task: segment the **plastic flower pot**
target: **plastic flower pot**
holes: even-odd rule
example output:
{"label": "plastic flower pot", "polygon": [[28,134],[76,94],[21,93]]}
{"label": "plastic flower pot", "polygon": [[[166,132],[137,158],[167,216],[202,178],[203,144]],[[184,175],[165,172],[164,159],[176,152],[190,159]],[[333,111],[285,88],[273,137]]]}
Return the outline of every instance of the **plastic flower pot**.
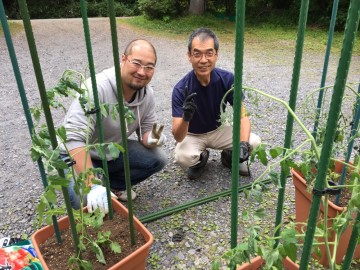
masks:
{"label": "plastic flower pot", "polygon": [[[293,169],[291,169],[292,177],[295,188],[295,200],[296,222],[307,223],[308,218],[313,195],[307,191],[307,184],[301,173]],[[348,227],[345,231],[341,236],[339,242],[336,257],[336,263],[339,264],[342,262],[347,250],[352,231],[352,226],[348,226]],[[331,219],[336,217],[340,213],[344,211],[344,207],[340,207],[329,201],[328,204],[328,217],[329,219],[328,224],[328,228],[331,228],[332,224],[332,220]],[[321,258],[318,258],[314,253],[314,257],[324,266],[328,266],[328,259],[324,245],[320,245],[320,250],[322,254]],[[335,169],[334,169],[336,173],[341,173],[343,166],[343,164],[339,162],[335,162]],[[356,259],[360,258],[360,246],[358,245],[355,251],[353,258]],[[320,211],[320,218],[323,216],[324,212],[323,204],[321,204]],[[330,242],[334,240],[334,234],[333,232],[329,238]],[[304,226],[298,226],[299,230],[303,229],[304,231]],[[333,247],[331,244],[330,248],[331,254],[333,251]],[[322,238],[318,240],[323,242]]]}
{"label": "plastic flower pot", "polygon": [[[139,232],[143,236],[145,240],[145,244],[140,247],[135,251],[114,265],[111,266],[107,269],[112,270],[146,270],[146,262],[151,246],[153,242],[153,236],[138,219],[134,216],[134,222],[135,230]],[[31,240],[38,257],[45,270],[49,270],[49,269],[40,251],[39,246],[43,243],[50,237],[54,235],[54,229],[52,225],[50,226],[46,226],[37,231],[32,235]],[[112,199],[113,211],[123,216],[128,217],[128,210],[121,203],[114,199]],[[67,216],[58,220],[59,225],[60,231],[67,229],[69,226],[69,221]]]}
{"label": "plastic flower pot", "polygon": [[[256,270],[261,269],[261,266],[266,262],[259,256],[257,256],[249,262],[247,263],[243,264],[236,269],[238,270]],[[283,265],[285,270],[297,270],[299,269],[299,265],[295,263],[288,257],[287,257],[283,259]]]}

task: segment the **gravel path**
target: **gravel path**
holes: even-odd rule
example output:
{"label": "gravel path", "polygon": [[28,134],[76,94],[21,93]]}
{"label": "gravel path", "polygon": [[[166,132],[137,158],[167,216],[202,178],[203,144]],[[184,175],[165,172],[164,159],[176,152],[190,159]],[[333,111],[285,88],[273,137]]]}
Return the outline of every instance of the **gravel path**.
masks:
{"label": "gravel path", "polygon": [[[186,54],[187,36],[171,39],[159,36],[150,36],[139,31],[118,25],[119,47],[121,52],[129,41],[135,38],[146,38],[153,43],[158,53],[158,63],[155,75],[151,83],[155,92],[159,122],[165,124],[165,133],[169,139],[164,148],[169,156],[169,163],[163,171],[135,187],[138,197],[134,204],[136,216],[141,216],[229,189],[231,173],[220,164],[220,151],[210,151],[211,155],[204,174],[198,181],[189,181],[184,173],[173,161],[174,141],[171,134],[171,92],[174,85],[191,67],[187,60]],[[30,140],[26,123],[4,37],[0,36],[0,102],[1,106],[0,123],[0,238],[5,236],[20,237],[23,233],[31,235],[34,230],[32,223],[38,195],[43,189],[36,165],[32,161],[29,154]],[[230,197],[226,197],[146,224],[156,238],[148,261],[148,269],[209,269],[212,260],[229,248],[230,228]],[[59,20],[33,20],[32,24],[46,87],[53,86],[66,68],[82,71],[88,66],[81,19],[61,19]],[[250,42],[246,43],[244,61],[244,84],[264,90],[278,97],[288,100],[294,55],[294,44],[275,42],[265,44]],[[278,105],[263,99],[259,106],[246,105],[252,114],[252,128],[265,142],[282,144],[287,114]],[[93,54],[97,72],[113,65],[110,31],[107,18],[90,19]],[[12,36],[30,107],[39,103],[39,97],[35,78],[24,32],[19,30]],[[298,100],[302,99],[307,92],[318,87],[321,77],[324,53],[305,51],[303,58]],[[233,42],[227,41],[221,48],[218,66],[233,71],[234,63],[233,57],[234,51]],[[360,72],[360,55],[354,55],[348,81],[358,81]],[[331,56],[327,83],[332,84],[335,78],[338,55]],[[254,163],[252,167],[252,177],[241,178],[241,184],[249,183],[264,170],[260,164]],[[276,207],[276,190],[271,190],[267,195],[268,212]],[[291,215],[293,198],[291,184],[289,187],[284,214]],[[239,211],[250,206],[240,193]],[[183,241],[173,242],[173,236],[180,231],[185,232]],[[239,218],[239,235],[243,235],[246,224]],[[53,115],[56,123],[61,120],[62,115]]]}

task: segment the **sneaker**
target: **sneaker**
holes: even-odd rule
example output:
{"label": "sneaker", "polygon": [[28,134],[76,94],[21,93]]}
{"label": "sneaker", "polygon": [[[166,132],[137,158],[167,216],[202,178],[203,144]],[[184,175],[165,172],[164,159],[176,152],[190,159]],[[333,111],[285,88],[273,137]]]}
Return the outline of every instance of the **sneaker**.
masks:
{"label": "sneaker", "polygon": [[[121,190],[111,189],[111,192],[115,194],[116,195],[118,200],[123,202],[127,202],[128,200],[127,194],[126,190]],[[131,189],[131,197],[133,201],[136,197],[137,196],[135,192]]]}
{"label": "sneaker", "polygon": [[197,164],[193,166],[188,168],[187,173],[188,177],[190,180],[194,180],[200,177],[204,171],[206,163],[207,163],[209,156],[209,151],[207,150],[205,150],[201,153],[200,158],[200,162]]}
{"label": "sneaker", "polygon": [[[221,153],[221,162],[223,165],[224,166],[230,169],[231,169],[232,165],[232,151],[230,150],[223,150]],[[239,174],[242,176],[250,176],[250,172],[249,167],[247,162],[242,162],[244,163],[239,163]]]}

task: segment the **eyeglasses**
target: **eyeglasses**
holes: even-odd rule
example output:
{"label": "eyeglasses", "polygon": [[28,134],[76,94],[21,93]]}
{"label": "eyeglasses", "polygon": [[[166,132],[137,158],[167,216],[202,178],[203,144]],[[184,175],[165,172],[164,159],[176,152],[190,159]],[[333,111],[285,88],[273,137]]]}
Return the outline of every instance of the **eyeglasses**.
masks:
{"label": "eyeglasses", "polygon": [[155,66],[149,65],[146,66],[141,64],[139,61],[135,60],[129,60],[127,57],[127,61],[132,64],[133,67],[137,69],[143,68],[146,73],[149,73],[154,72]]}
{"label": "eyeglasses", "polygon": [[205,54],[205,59],[209,59],[215,56],[216,55],[218,54],[213,51],[207,51],[204,53],[198,52],[200,51],[196,51],[192,53],[191,56],[195,58],[194,59],[198,60],[202,59]]}

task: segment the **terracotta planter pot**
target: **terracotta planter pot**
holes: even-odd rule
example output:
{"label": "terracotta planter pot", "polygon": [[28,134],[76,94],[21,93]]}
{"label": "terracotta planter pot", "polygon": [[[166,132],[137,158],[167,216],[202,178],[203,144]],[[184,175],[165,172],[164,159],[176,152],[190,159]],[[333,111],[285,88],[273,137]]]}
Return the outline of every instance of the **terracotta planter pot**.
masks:
{"label": "terracotta planter pot", "polygon": [[[145,239],[146,243],[134,252],[129,255],[116,264],[107,269],[111,270],[146,270],[146,262],[150,249],[153,242],[153,236],[138,219],[134,216],[134,224],[135,228]],[[39,248],[40,244],[44,243],[48,238],[54,235],[54,230],[53,226],[46,226],[41,229],[37,231],[32,235],[31,240],[38,257],[45,270],[49,270],[47,265],[42,256]],[[115,212],[123,216],[128,217],[128,210],[121,203],[114,199],[112,199],[112,205]],[[59,229],[62,230],[69,228],[69,221],[67,216],[58,220],[59,225]]]}
{"label": "terracotta planter pot", "polygon": [[[246,263],[238,267],[237,270],[256,270],[261,269],[261,266],[266,262],[259,256],[258,256],[253,259],[252,259],[250,263]],[[283,259],[283,265],[285,270],[297,270],[299,269],[299,265],[293,262],[290,258],[287,257]]]}
{"label": "terracotta planter pot", "polygon": [[[307,192],[307,186],[306,181],[299,172],[291,169],[293,181],[295,188],[295,200],[296,222],[307,222],[310,211],[310,208],[312,200],[312,193]],[[341,263],[346,253],[351,235],[352,231],[352,226],[348,226],[345,232],[341,235],[336,256],[336,263],[339,264]],[[330,219],[335,217],[345,209],[340,207],[329,201],[328,218]],[[324,244],[320,248],[322,255],[319,259],[314,253],[314,257],[318,259],[321,264],[328,267],[328,259]],[[343,167],[341,163],[335,163],[335,172],[341,173]],[[355,251],[353,258],[356,259],[360,258],[360,246],[358,245]],[[322,218],[324,211],[323,204],[321,204],[320,209],[320,218]],[[335,236],[332,232],[329,241],[333,241]],[[332,224],[332,220],[328,220],[328,227],[331,228]],[[330,246],[331,254],[334,247]],[[297,227],[300,231],[301,226]],[[323,242],[322,238],[318,240]]]}

